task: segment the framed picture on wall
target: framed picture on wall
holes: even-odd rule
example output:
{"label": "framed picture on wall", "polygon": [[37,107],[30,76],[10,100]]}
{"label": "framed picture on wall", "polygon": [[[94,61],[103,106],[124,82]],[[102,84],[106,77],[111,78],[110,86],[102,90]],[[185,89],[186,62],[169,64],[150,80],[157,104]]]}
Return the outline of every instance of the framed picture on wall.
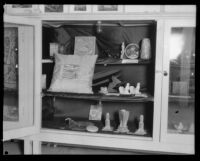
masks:
{"label": "framed picture on wall", "polygon": [[90,13],[91,11],[91,5],[70,5],[69,8],[69,12],[72,13]]}
{"label": "framed picture on wall", "polygon": [[39,6],[41,13],[64,13],[68,12],[68,5],[64,5],[60,4],[62,5],[59,5],[55,4],[57,5],[52,4],[50,5],[39,5]]}
{"label": "framed picture on wall", "polygon": [[38,5],[26,4],[7,4],[3,7],[5,7],[5,12],[8,14],[16,14],[14,15],[19,14],[30,14],[39,13],[39,10]]}
{"label": "framed picture on wall", "polygon": [[123,12],[123,5],[94,5],[93,8],[93,12],[96,13],[119,13]]}

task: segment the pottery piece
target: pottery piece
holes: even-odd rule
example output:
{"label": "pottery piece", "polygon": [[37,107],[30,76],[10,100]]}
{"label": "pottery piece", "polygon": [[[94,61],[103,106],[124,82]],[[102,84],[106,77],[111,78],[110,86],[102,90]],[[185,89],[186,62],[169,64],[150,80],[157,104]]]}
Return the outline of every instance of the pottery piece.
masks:
{"label": "pottery piece", "polygon": [[136,130],[135,134],[140,135],[145,135],[146,134],[146,130],[144,130],[144,116],[142,115],[140,115],[139,127],[137,131]]}
{"label": "pottery piece", "polygon": [[142,40],[141,49],[141,53],[140,58],[144,60],[149,60],[151,57],[151,48],[150,39],[149,38],[145,38]]}
{"label": "pottery piece", "polygon": [[99,93],[106,94],[108,93],[108,91],[107,87],[101,87]]}
{"label": "pottery piece", "polygon": [[140,95],[141,94],[140,89],[140,83],[137,83],[137,85],[135,89],[135,93],[136,95]]}
{"label": "pottery piece", "polygon": [[130,43],[132,44],[128,44],[125,49],[125,56],[129,59],[137,59],[139,56],[139,48],[138,44]]}
{"label": "pottery piece", "polygon": [[135,87],[134,86],[130,86],[130,94],[133,94],[134,96],[135,92]]}
{"label": "pottery piece", "polygon": [[86,128],[87,131],[92,132],[97,132],[98,131],[98,127],[97,127],[93,125],[88,125]]}
{"label": "pottery piece", "polygon": [[119,89],[119,93],[123,95],[125,92],[125,90],[123,86],[120,86]]}
{"label": "pottery piece", "polygon": [[124,94],[130,94],[130,83],[127,83],[124,91]]}
{"label": "pottery piece", "polygon": [[102,130],[105,131],[113,131],[113,127],[110,126],[110,117],[109,113],[106,113],[105,125]]}
{"label": "pottery piece", "polygon": [[119,133],[129,133],[129,130],[127,126],[129,115],[129,111],[128,111],[124,109],[120,110],[119,113],[120,125],[119,125],[117,130],[114,132]]}

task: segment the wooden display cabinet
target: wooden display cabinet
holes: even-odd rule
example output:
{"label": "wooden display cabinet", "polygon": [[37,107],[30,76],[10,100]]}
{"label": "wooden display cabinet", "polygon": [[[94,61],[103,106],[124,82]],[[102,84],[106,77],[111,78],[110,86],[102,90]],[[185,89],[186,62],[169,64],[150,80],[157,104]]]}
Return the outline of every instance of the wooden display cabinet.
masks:
{"label": "wooden display cabinet", "polygon": [[[195,29],[195,15],[191,13],[181,15],[174,13],[164,13],[160,14],[151,13],[147,14],[121,13],[109,14],[103,18],[101,14],[88,14],[80,15],[59,13],[52,16],[44,15],[12,16],[4,15],[4,23],[20,27],[24,26],[23,33],[18,40],[26,39],[27,45],[23,45],[23,52],[19,56],[19,68],[23,69],[19,78],[18,99],[18,107],[23,115],[18,114],[24,123],[26,118],[21,116],[32,113],[31,123],[27,125],[22,124],[16,128],[10,128],[3,131],[3,140],[7,140],[15,138],[24,139],[24,154],[41,154],[41,142],[46,142],[63,143],[76,146],[100,147],[107,149],[133,150],[159,152],[176,153],[183,153],[194,154],[194,133],[186,134],[179,133],[171,134],[169,125],[170,117],[171,101],[176,107],[177,99],[179,104],[183,105],[188,104],[191,111],[190,119],[191,123],[194,121],[192,111],[194,114],[194,79],[195,66],[192,58],[187,68],[184,64],[178,65],[170,64],[169,54],[171,31],[175,28],[191,28],[193,32]],[[120,21],[129,24],[129,29],[134,30],[135,34],[132,40],[126,43],[126,45],[132,41],[137,44],[145,37],[149,37],[151,41],[152,51],[152,57],[149,61],[145,61],[137,63],[124,64],[119,61],[109,62],[97,62],[95,66],[95,72],[113,69],[120,69],[121,73],[120,80],[126,81],[136,85],[137,81],[141,83],[141,90],[148,93],[148,98],[136,98],[121,96],[102,96],[97,93],[98,89],[94,89],[95,93],[91,95],[48,92],[42,88],[42,74],[46,74],[46,89],[48,89],[51,81],[54,64],[54,62],[49,56],[49,50],[48,46],[50,42],[54,41],[55,28],[64,23],[95,23],[99,20],[113,24]],[[75,131],[68,129],[62,129],[65,124],[64,119],[67,115],[73,119],[88,120],[90,104],[97,104],[100,100],[102,103],[103,109],[102,120],[94,123],[99,127],[100,131],[96,133],[91,133],[84,131]],[[138,127],[138,116],[144,114],[144,126],[148,133],[144,136],[140,136],[125,134],[115,134],[111,132],[102,132],[101,129],[104,125],[105,115],[109,111],[111,118],[111,124],[116,129],[119,123],[118,112],[121,108],[130,111],[128,126],[133,133]],[[176,82],[187,82],[180,85],[185,86],[185,91],[189,90],[189,95],[184,95],[176,94],[175,98],[173,93],[176,93]],[[52,115],[46,115],[42,111],[44,107],[48,109]],[[177,73],[181,73],[181,79],[176,79]],[[26,31],[27,26],[32,27],[31,32]],[[47,23],[54,27],[48,28]],[[189,89],[185,84],[189,83]],[[33,77],[31,82],[29,76]],[[196,53],[193,50],[190,54]],[[120,54],[120,44],[118,51]],[[8,126],[4,120],[4,125]],[[23,76],[27,78],[22,80]]]}
{"label": "wooden display cabinet", "polygon": [[[152,138],[153,111],[154,93],[154,81],[155,59],[155,51],[156,21],[121,21],[119,22],[125,26],[118,25],[119,21],[102,21],[102,32],[111,31],[110,35],[115,34],[117,30],[125,33],[132,30],[133,38],[126,43],[127,45],[134,42],[139,44],[143,38],[149,37],[151,41],[151,51],[152,55],[150,60],[137,63],[125,64],[121,64],[120,58],[114,59],[110,62],[105,63],[97,61],[94,73],[110,70],[120,70],[120,81],[129,82],[130,84],[135,86],[139,81],[141,84],[141,91],[149,94],[147,98],[140,98],[129,96],[108,96],[99,94],[100,85],[98,88],[93,87],[94,94],[84,94],[62,93],[44,91],[43,104],[44,111],[43,116],[48,117],[45,113],[49,110],[46,106],[50,101],[49,113],[51,118],[47,119],[43,118],[42,123],[43,121],[42,128],[61,129],[66,127],[65,118],[70,117],[74,120],[88,121],[89,117],[90,105],[94,105],[101,101],[103,106],[102,120],[98,121],[92,121],[99,129],[99,133],[106,133],[116,135],[114,132],[104,132],[101,130],[105,124],[105,116],[108,111],[110,113],[111,123],[114,127],[114,131],[116,130],[119,125],[119,110],[124,109],[128,110],[130,113],[128,124],[128,129],[133,133],[137,130],[139,121],[139,116],[144,114],[145,126],[147,131],[146,137]],[[76,36],[80,36],[79,30],[83,30],[80,32],[86,33],[91,30],[91,36],[96,36],[97,38],[96,43],[98,44],[100,40],[106,37],[105,33],[97,34],[93,28],[95,28],[96,21],[88,21],[90,22],[78,21],[74,22],[62,21],[60,24],[65,24],[62,30],[67,29],[70,31],[66,34],[69,34],[72,27],[77,33],[77,35],[72,34],[70,38],[72,42]],[[49,50],[48,50],[50,42],[57,42],[55,37],[57,28],[53,27],[45,27],[47,23],[50,25],[58,24],[60,22],[53,21],[51,22],[44,22],[43,31],[43,57],[49,57]],[[52,77],[54,62],[51,63],[43,63],[43,74],[47,75],[47,88],[48,90]],[[121,49],[121,43],[114,46],[119,48],[116,54],[120,55]],[[101,85],[102,86],[108,86],[109,82]],[[103,49],[99,46],[98,51],[103,51]],[[103,53],[99,52],[98,54],[100,58]],[[107,36],[107,40],[108,39],[112,40],[112,38]],[[139,136],[133,134],[128,136]],[[73,50],[68,52],[73,54]],[[108,45],[106,48],[110,48]],[[109,59],[107,56],[105,59]]]}

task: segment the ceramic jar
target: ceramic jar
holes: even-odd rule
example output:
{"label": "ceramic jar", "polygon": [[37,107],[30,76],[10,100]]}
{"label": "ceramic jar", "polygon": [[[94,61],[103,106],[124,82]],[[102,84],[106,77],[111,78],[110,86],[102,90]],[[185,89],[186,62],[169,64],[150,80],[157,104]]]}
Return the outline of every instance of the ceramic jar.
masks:
{"label": "ceramic jar", "polygon": [[151,46],[150,39],[148,38],[144,38],[143,40],[142,38],[141,49],[141,53],[140,58],[144,60],[149,60],[151,57]]}

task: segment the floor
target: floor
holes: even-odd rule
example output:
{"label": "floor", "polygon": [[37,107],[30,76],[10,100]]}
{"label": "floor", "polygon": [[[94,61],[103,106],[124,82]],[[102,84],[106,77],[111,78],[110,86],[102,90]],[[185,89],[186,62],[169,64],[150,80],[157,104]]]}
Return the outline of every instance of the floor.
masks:
{"label": "floor", "polygon": [[[66,145],[62,145],[50,143],[42,143],[42,154],[47,155],[77,155],[81,154],[86,155],[104,154],[109,155],[119,155],[123,154],[124,155],[146,155],[145,153],[137,152],[124,151],[114,150],[96,149],[92,148],[67,146]],[[23,141],[15,140],[10,140],[12,141],[7,141],[3,143],[3,154],[6,155],[23,155]]]}

